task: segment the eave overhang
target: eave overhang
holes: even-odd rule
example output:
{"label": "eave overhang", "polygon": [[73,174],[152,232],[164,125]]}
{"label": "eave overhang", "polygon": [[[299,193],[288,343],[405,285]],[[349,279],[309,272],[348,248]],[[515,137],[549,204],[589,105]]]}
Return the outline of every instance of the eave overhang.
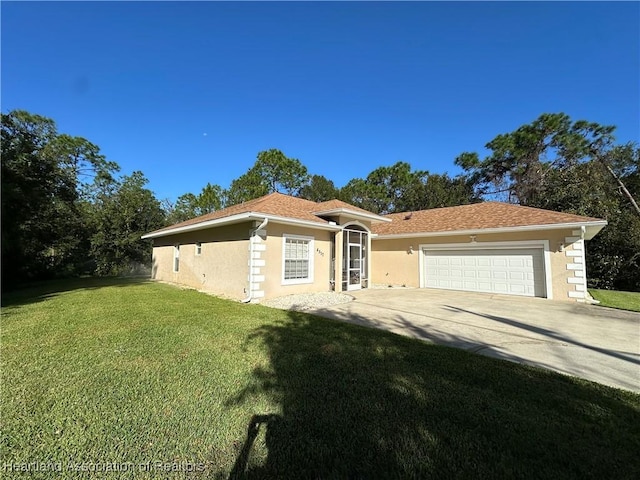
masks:
{"label": "eave overhang", "polygon": [[478,229],[454,230],[445,231],[427,232],[402,233],[398,234],[379,234],[371,239],[377,240],[410,238],[452,236],[488,234],[493,233],[510,233],[545,230],[574,229],[584,229],[584,240],[590,240],[606,226],[608,222],[604,220],[600,221],[578,222],[555,224],[532,225],[508,227],[502,227]]}
{"label": "eave overhang", "polygon": [[267,219],[271,222],[288,225],[299,226],[331,231],[339,231],[340,227],[336,225],[292,218],[256,212],[247,212],[243,213],[180,227],[171,228],[146,234],[140,238],[147,239],[159,238],[177,234],[196,231],[255,220],[260,221]]}

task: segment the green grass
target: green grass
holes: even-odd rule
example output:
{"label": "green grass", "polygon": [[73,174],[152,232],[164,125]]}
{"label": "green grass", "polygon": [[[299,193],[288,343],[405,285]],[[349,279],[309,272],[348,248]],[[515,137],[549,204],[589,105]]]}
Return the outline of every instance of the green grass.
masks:
{"label": "green grass", "polygon": [[[193,291],[142,281],[88,280],[47,284],[5,296],[2,320],[0,469],[30,467],[29,478],[603,478],[638,478],[640,474],[640,396],[589,382],[383,332],[306,315],[225,301]],[[190,473],[161,471],[159,467],[202,470]],[[45,462],[62,472],[33,471]],[[101,471],[99,475],[71,470],[73,466]],[[103,473],[108,467],[128,470]]]}
{"label": "green grass", "polygon": [[593,296],[593,298],[601,302],[600,305],[608,307],[639,312],[640,312],[640,292],[630,292],[606,290],[589,289],[589,293]]}

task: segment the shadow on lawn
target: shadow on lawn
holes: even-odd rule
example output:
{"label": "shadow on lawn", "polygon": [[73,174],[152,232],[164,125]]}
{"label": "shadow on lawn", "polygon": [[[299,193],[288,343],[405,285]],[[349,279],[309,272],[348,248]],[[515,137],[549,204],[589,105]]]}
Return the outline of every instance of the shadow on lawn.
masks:
{"label": "shadow on lawn", "polygon": [[[461,350],[429,344],[404,337],[290,311],[288,321],[258,329],[249,341],[264,342],[270,354],[270,369],[255,369],[254,380],[229,402],[235,404],[251,402],[253,394],[267,392],[280,402],[282,414],[257,416],[247,420],[250,426],[229,478],[512,478],[639,478],[640,470],[636,455],[640,445],[640,397],[602,386],[592,385],[550,372],[471,354]],[[252,445],[262,430],[268,451],[267,460],[257,465],[250,461]]]}
{"label": "shadow on lawn", "polygon": [[24,305],[40,302],[54,297],[62,293],[78,290],[92,290],[107,287],[123,287],[150,281],[148,277],[81,277],[77,278],[44,281],[33,283],[2,294],[2,307],[8,307]]}

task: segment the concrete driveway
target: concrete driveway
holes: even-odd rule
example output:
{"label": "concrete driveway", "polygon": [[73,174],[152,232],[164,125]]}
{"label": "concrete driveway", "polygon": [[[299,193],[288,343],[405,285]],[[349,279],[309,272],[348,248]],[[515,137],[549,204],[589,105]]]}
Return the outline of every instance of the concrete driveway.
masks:
{"label": "concrete driveway", "polygon": [[595,306],[542,299],[430,289],[368,289],[351,293],[356,298],[354,302],[308,311],[321,316],[378,328],[440,344],[448,345],[489,356],[546,368],[608,385],[640,392],[640,313],[626,312]]}

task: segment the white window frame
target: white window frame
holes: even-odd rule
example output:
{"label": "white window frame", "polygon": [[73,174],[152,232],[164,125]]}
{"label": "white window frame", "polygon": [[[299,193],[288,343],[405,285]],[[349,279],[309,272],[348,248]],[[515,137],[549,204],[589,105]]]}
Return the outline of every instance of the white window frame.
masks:
{"label": "white window frame", "polygon": [[195,245],[195,256],[201,256],[202,252],[202,242],[196,242]]}
{"label": "white window frame", "polygon": [[[314,256],[315,251],[314,242],[314,237],[308,236],[289,234],[283,234],[282,239],[281,285],[309,284],[314,282]],[[303,240],[308,242],[308,253],[309,257],[308,260],[309,264],[308,271],[308,278],[289,279],[285,279],[285,265],[286,259],[285,255],[286,249],[286,244],[288,239],[293,240]]]}
{"label": "white window frame", "polygon": [[179,271],[180,257],[180,244],[175,244],[173,248],[173,271],[174,273],[178,273]]}

